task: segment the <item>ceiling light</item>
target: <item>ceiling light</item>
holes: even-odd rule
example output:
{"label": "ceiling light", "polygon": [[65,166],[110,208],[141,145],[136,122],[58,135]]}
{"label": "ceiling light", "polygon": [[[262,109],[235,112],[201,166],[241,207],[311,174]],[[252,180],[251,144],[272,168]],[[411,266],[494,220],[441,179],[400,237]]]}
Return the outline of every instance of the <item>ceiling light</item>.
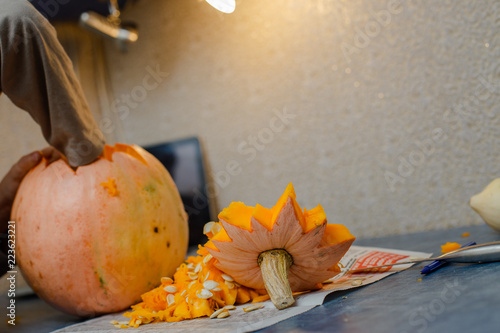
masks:
{"label": "ceiling light", "polygon": [[232,13],[235,9],[235,0],[206,0],[209,4],[218,10],[225,13]]}

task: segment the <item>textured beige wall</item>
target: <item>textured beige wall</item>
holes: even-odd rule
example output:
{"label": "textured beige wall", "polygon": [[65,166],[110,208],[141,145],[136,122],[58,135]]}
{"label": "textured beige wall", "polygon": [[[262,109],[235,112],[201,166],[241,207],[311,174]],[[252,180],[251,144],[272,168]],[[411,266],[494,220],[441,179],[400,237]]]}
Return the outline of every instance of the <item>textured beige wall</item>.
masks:
{"label": "textured beige wall", "polygon": [[[468,198],[500,174],[499,144],[500,66],[500,3],[496,1],[401,1],[358,1],[240,0],[233,15],[218,13],[207,4],[196,0],[142,0],[124,10],[125,17],[140,24],[140,40],[123,55],[109,42],[106,47],[115,111],[113,121],[118,133],[108,126],[109,135],[120,140],[144,145],[196,135],[203,141],[211,168],[216,175],[219,204],[222,208],[235,200],[272,206],[289,181],[294,183],[300,204],[310,208],[321,202],[330,222],[346,224],[356,236],[366,237],[482,223],[467,205]],[[16,131],[14,116],[4,111],[5,101],[0,100],[2,122],[0,130],[10,129],[8,145],[2,142],[0,148],[14,156],[22,149],[30,150],[33,140],[23,127]],[[1,171],[5,170],[7,163],[2,152]]]}

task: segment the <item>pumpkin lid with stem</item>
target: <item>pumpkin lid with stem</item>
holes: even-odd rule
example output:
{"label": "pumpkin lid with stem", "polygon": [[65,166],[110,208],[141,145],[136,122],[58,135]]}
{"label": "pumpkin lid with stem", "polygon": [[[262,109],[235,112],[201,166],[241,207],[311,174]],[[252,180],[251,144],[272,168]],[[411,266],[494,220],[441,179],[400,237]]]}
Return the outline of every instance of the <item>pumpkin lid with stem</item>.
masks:
{"label": "pumpkin lid with stem", "polygon": [[318,284],[338,274],[340,270],[338,263],[355,239],[344,225],[328,224],[323,208],[319,205],[311,210],[301,209],[297,202],[293,186],[291,182],[274,207],[269,209],[257,204],[254,208],[239,202],[233,202],[218,215],[220,223],[210,229],[216,231],[207,233],[209,240],[204,246],[217,261],[214,266],[231,275],[239,284],[256,289],[266,289],[276,307],[280,309],[288,307],[294,303],[292,291],[316,289]]}

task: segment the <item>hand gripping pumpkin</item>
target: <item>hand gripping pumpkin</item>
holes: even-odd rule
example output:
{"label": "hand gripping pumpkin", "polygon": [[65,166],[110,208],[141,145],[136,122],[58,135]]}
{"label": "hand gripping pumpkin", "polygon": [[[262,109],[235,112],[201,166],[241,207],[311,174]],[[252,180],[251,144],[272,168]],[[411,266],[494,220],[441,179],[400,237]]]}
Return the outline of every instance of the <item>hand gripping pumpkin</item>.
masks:
{"label": "hand gripping pumpkin", "polygon": [[232,276],[235,281],[246,287],[257,289],[266,289],[274,305],[279,309],[288,307],[294,303],[292,292],[314,289],[322,282],[340,273],[338,263],[355,239],[343,225],[328,224],[321,204],[310,210],[301,210],[296,201],[293,187],[290,183],[284,193],[272,209],[268,209],[257,204],[255,207],[249,207],[240,202],[233,202],[218,215],[222,228],[214,234],[209,233],[210,240],[205,246],[216,260],[215,267]]}
{"label": "hand gripping pumpkin", "polygon": [[93,163],[73,170],[62,159],[47,166],[44,160],[26,176],[19,189],[13,205],[12,218],[16,223],[16,243],[18,263],[27,281],[40,297],[60,310],[74,315],[89,316],[121,310],[140,300],[140,295],[156,286],[161,276],[172,275],[183,260],[187,251],[188,237],[187,217],[177,189],[167,171],[159,161],[140,147],[117,144],[113,147],[106,146],[102,157]]}

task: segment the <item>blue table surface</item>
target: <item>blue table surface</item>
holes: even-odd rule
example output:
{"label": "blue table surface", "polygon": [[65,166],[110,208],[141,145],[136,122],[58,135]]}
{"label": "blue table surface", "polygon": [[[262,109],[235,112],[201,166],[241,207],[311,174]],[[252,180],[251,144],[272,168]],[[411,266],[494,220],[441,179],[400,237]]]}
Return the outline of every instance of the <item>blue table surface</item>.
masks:
{"label": "blue table surface", "polygon": [[[402,272],[390,276],[373,284],[329,295],[323,304],[309,311],[259,331],[267,333],[290,332],[393,332],[401,333],[409,332],[500,332],[500,262],[476,265],[466,264],[452,264],[426,276],[419,274],[425,263],[418,264]],[[441,245],[448,241],[464,244],[470,241],[482,243],[500,240],[500,233],[494,231],[485,225],[385,237],[356,240],[355,245],[419,251],[439,254]],[[54,309],[35,296],[16,298],[17,326],[3,326],[1,332],[47,332],[79,322],[81,319],[66,315]],[[2,295],[0,299],[3,310],[7,300],[6,295]],[[465,232],[469,232],[471,236],[464,238],[460,237]]]}

